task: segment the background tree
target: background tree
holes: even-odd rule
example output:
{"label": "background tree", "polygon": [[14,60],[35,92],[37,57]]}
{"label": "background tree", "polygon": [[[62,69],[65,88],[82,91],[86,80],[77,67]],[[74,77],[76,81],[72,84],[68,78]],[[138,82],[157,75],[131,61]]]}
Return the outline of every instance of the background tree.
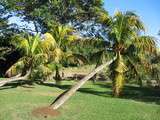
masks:
{"label": "background tree", "polygon": [[[102,28],[108,24],[108,13],[104,10],[103,5],[103,0],[92,0],[88,1],[80,0],[69,0],[65,1],[59,0],[52,0],[46,1],[42,0],[34,1],[36,0],[31,1],[27,0],[16,0],[12,1],[8,0],[1,0],[0,3],[1,8],[6,11],[7,14],[5,14],[6,18],[7,19],[13,16],[17,16],[22,19],[20,20],[26,21],[30,23],[33,23],[35,27],[35,30],[26,30],[26,29],[25,25],[22,29],[18,24],[7,25],[12,28],[11,33],[11,37],[14,32],[16,34],[22,31],[25,32],[31,32],[32,35],[34,31],[34,33],[37,32],[44,33],[47,31],[52,31],[54,25],[67,24],[71,25],[76,31],[80,33],[81,36],[100,37],[101,37],[101,35],[104,31]],[[2,68],[6,68],[8,69],[11,65],[15,63],[19,57],[19,52],[16,51],[16,55],[13,56],[18,56],[16,60],[11,64],[6,64],[7,62],[3,63],[9,67],[0,67]],[[9,59],[13,59],[10,56],[9,57]],[[2,71],[4,72],[3,73],[7,70],[6,69]]]}
{"label": "background tree", "polygon": [[107,13],[102,6],[103,6],[103,0],[86,0],[88,1],[80,0],[69,0],[65,1],[61,0],[46,0],[48,1],[40,0],[35,0],[31,1],[27,0],[16,0],[12,1],[8,0],[2,0],[0,3],[8,10],[16,12],[17,15],[22,17],[27,21],[33,21],[36,31],[39,32],[37,31],[44,33],[49,30],[50,30],[50,26],[54,24],[66,24],[70,23],[71,24],[76,28],[80,30],[81,30],[84,25],[81,23],[87,24],[87,22],[92,23],[91,27],[94,26],[99,23],[107,24],[108,15],[106,15]]}
{"label": "background tree", "polygon": [[4,77],[6,70],[10,68],[21,56],[20,53],[12,43],[12,36],[14,36],[14,35],[22,33],[23,32],[18,29],[17,30],[17,25],[13,24],[9,24],[8,18],[12,16],[10,12],[4,7],[0,4],[0,33],[1,31],[0,36],[0,48],[4,49],[0,51],[1,53],[2,51],[1,56],[3,53],[3,58],[5,58],[5,62],[4,59],[1,59],[0,62],[0,76]]}

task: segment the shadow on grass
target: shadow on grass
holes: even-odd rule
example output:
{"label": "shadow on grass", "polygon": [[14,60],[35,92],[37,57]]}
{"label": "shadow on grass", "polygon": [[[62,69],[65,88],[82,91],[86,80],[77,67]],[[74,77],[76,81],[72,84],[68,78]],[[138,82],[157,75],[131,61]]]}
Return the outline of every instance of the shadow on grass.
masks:
{"label": "shadow on grass", "polygon": [[151,103],[155,103],[159,105],[160,105],[160,89],[153,88],[143,87],[126,86],[125,86],[124,90],[123,91],[122,97],[120,98],[127,99],[131,99],[133,100],[147,102]]}
{"label": "shadow on grass", "polygon": [[[154,103],[160,105],[160,89],[148,88],[144,88],[146,87],[141,88],[136,86],[126,85],[123,90],[123,93],[120,98],[123,99],[129,99],[137,101],[140,101],[148,103]],[[112,97],[112,85],[111,83],[101,82],[97,82],[96,84],[92,84],[95,86],[95,88],[80,88],[78,91],[82,93],[96,95],[102,97]],[[0,87],[0,90],[11,89],[11,88],[15,88],[19,86],[26,87],[23,85],[29,85],[29,89],[31,84],[30,82],[22,81],[20,82],[8,83],[8,84],[2,87]],[[70,89],[72,85],[57,85],[53,83],[39,83],[39,85],[42,85],[50,87],[55,87],[64,90],[66,90]],[[98,88],[106,88],[104,89],[98,89],[97,91],[96,86]]]}
{"label": "shadow on grass", "polygon": [[[92,88],[80,88],[78,91],[82,93],[90,94],[94,95],[103,96],[101,97],[106,97],[111,96],[112,92],[111,94],[111,91],[99,91],[95,90]],[[73,86],[71,85],[58,85],[51,83],[41,83],[41,85],[52,87],[56,87],[63,90],[67,90],[71,88]]]}
{"label": "shadow on grass", "polygon": [[[148,88],[144,88],[146,87],[140,88],[141,87],[127,85],[127,86],[124,87],[123,92],[123,93],[120,98],[123,99],[129,99],[133,100],[138,101],[149,103],[154,103],[160,105],[160,89]],[[112,84],[97,83],[93,85],[95,85],[95,86],[103,88],[106,88],[106,91],[102,90],[96,90],[93,88],[80,88],[78,91],[82,93],[95,95],[103,97],[112,97]],[[63,90],[68,90],[73,85],[57,85],[50,83],[43,83],[42,85],[48,86],[51,87],[56,87]]]}
{"label": "shadow on grass", "polygon": [[[19,86],[24,87],[28,88],[26,87],[30,88],[34,88],[30,85],[32,85],[32,82],[30,81],[24,80],[20,80],[22,81],[8,83],[5,85],[1,87],[0,86],[0,90],[10,89],[13,88],[17,88]],[[24,85],[29,85],[27,86]]]}

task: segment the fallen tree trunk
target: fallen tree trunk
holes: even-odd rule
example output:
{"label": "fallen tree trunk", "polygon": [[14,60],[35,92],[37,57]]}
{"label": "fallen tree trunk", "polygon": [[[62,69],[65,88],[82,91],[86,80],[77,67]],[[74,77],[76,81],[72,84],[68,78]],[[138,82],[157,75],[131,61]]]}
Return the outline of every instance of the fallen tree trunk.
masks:
{"label": "fallen tree trunk", "polygon": [[53,109],[57,109],[62,105],[76,92],[85,82],[91,78],[97,73],[103,69],[107,66],[111,64],[115,59],[114,57],[114,59],[109,61],[109,62],[106,63],[101,65],[95,69],[90,73],[79,81],[68,90],[64,92],[56,98],[56,100],[49,106],[52,107]]}
{"label": "fallen tree trunk", "polygon": [[4,86],[6,84],[11,82],[23,80],[28,79],[28,78],[30,74],[30,70],[25,76],[19,77],[19,75],[16,76],[11,78],[7,78],[3,80],[0,80],[0,87]]}

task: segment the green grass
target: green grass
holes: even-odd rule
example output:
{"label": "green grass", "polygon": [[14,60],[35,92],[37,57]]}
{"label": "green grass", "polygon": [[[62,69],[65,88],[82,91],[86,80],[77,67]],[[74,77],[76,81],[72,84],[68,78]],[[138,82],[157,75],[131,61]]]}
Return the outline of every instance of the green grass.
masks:
{"label": "green grass", "polygon": [[[42,118],[38,118],[34,117],[31,113],[33,109],[49,105],[54,99],[58,95],[64,91],[64,90],[69,88],[74,82],[72,81],[66,81],[62,83],[62,86],[56,86],[50,83],[43,85],[35,85],[34,88],[15,87],[8,89],[8,86],[1,88],[0,93],[0,120],[160,120],[160,97],[156,96],[155,91],[146,88],[142,89],[133,86],[129,86],[125,88],[125,94],[123,98],[113,98],[111,95],[111,90],[110,86],[105,83],[98,83],[95,85],[89,82],[82,88],[66,103],[59,110],[61,114],[55,117]],[[128,92],[128,90],[131,91],[132,92]]]}

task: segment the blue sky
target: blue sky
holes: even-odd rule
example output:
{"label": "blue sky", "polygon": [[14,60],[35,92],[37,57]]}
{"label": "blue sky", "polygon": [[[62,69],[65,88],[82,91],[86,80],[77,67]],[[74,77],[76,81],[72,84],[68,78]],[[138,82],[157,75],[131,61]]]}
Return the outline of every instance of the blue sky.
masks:
{"label": "blue sky", "polygon": [[104,0],[104,8],[108,11],[110,15],[113,15],[116,10],[124,11],[128,11],[127,10],[136,12],[140,17],[144,23],[146,28],[146,34],[148,34],[156,37],[160,39],[160,36],[157,35],[159,30],[160,30],[160,0]]}

